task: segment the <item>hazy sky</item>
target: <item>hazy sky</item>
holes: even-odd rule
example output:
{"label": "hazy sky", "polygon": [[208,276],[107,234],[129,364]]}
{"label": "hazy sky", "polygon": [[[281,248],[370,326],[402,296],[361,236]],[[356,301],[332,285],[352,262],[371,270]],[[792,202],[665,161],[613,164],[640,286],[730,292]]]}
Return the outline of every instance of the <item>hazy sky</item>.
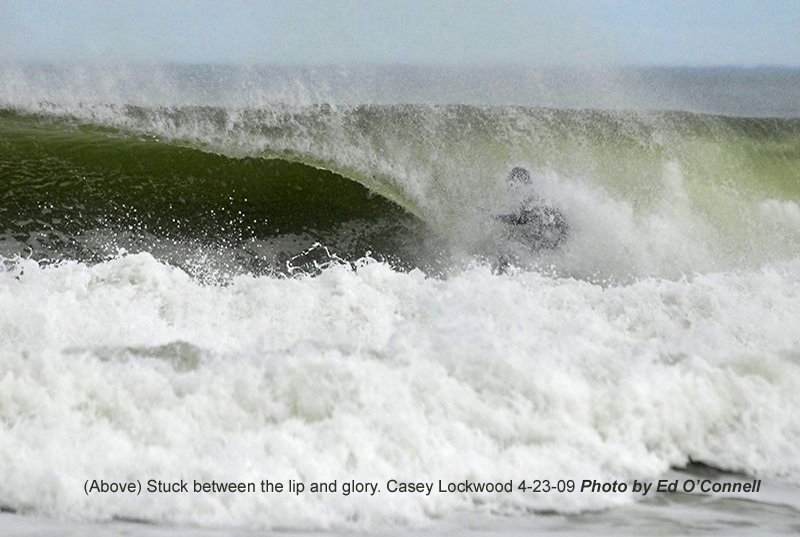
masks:
{"label": "hazy sky", "polygon": [[465,64],[519,63],[524,64],[588,63],[682,65],[800,65],[800,0],[309,0],[217,1],[159,0],[0,0],[0,60],[179,62],[318,64],[383,63]]}

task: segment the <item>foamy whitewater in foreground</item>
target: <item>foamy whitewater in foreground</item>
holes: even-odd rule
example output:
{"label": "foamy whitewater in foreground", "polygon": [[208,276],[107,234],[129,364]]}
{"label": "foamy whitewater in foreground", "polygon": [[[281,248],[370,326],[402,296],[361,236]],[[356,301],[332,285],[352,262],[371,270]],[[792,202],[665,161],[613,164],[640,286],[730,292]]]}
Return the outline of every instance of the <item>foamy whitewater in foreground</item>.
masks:
{"label": "foamy whitewater in foreground", "polygon": [[[370,104],[356,104],[285,103],[291,83],[271,101],[247,92],[264,79],[201,91],[190,76],[155,73],[167,95],[131,94],[124,77],[104,85],[71,73],[30,74],[16,68],[0,71],[0,229],[0,509],[0,523],[22,535],[89,535],[109,530],[144,535],[271,530],[389,533],[422,528],[436,531],[553,530],[569,536],[584,531],[650,533],[796,532],[800,508],[800,235],[799,121],[791,117],[759,119],[696,114],[583,110],[498,105]],[[632,494],[388,494],[344,496],[340,494],[84,494],[85,480],[320,481],[388,481],[652,480],[680,474],[694,461],[722,470],[715,480],[764,480],[764,492],[756,495],[662,495],[641,500]],[[570,221],[570,238],[560,250],[532,253],[504,240],[490,214],[502,199],[506,171],[514,164],[530,168],[540,193]]]}
{"label": "foamy whitewater in foreground", "polygon": [[183,273],[141,253],[89,267],[72,263],[47,270],[25,261],[2,275],[3,378],[0,387],[3,420],[0,494],[6,504],[51,514],[103,520],[112,516],[207,525],[251,525],[282,528],[335,528],[423,522],[463,511],[520,515],[527,509],[567,512],[603,508],[634,501],[631,496],[595,495],[402,495],[353,498],[334,496],[84,496],[84,479],[255,479],[482,480],[536,478],[625,480],[656,477],[691,457],[729,470],[799,482],[797,453],[800,374],[796,349],[800,343],[800,264],[796,261],[746,274],[710,274],[675,282],[650,278],[627,286],[606,288],[570,279],[552,279],[533,273],[499,276],[477,267],[441,282],[371,263],[357,270],[336,266],[313,278],[285,279],[240,277],[227,287],[200,286]]}

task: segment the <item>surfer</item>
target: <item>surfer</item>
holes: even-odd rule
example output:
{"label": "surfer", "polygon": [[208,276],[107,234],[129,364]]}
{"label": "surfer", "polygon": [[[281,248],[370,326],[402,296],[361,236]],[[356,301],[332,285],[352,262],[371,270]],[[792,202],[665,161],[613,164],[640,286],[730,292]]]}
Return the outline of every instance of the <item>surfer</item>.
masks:
{"label": "surfer", "polygon": [[533,192],[531,175],[525,168],[515,167],[509,172],[508,181],[510,189],[517,199],[523,199],[514,213],[497,215],[495,219],[509,225],[509,233],[511,237],[530,246],[534,250],[557,248],[566,239],[568,232],[568,225],[562,213],[555,208],[547,204]]}

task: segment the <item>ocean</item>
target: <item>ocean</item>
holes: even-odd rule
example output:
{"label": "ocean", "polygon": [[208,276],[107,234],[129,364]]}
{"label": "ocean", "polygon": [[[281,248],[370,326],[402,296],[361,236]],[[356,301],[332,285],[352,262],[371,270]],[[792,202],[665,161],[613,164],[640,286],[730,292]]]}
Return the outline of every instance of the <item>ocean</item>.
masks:
{"label": "ocean", "polygon": [[[100,535],[431,534],[685,535],[796,534],[800,529],[800,69],[577,68],[373,66],[351,67],[236,67],[220,65],[4,65],[0,66],[0,535]],[[533,248],[496,218],[515,202],[506,177],[514,166],[528,169],[537,199],[558,211],[569,226],[565,240],[553,248]],[[148,492],[147,482],[305,483],[303,492]],[[392,492],[390,482],[432,484],[441,482],[453,492]],[[635,493],[632,484],[662,481],[698,488]],[[139,493],[89,491],[93,483],[139,483]],[[711,484],[756,482],[759,492],[712,492]],[[510,492],[457,488],[464,483],[513,483]],[[626,484],[627,490],[581,490],[586,482]],[[375,488],[343,495],[345,483],[375,483]],[[311,492],[310,483],[335,483],[337,492]]]}

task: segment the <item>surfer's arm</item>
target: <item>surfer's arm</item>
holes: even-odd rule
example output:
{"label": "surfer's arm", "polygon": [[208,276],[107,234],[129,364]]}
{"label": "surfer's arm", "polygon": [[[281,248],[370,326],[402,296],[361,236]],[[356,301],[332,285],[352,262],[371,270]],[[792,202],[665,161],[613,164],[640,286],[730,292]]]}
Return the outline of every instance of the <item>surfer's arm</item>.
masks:
{"label": "surfer's arm", "polygon": [[524,213],[520,214],[508,214],[494,215],[494,219],[503,223],[511,225],[521,225],[525,224],[528,220],[524,217]]}

